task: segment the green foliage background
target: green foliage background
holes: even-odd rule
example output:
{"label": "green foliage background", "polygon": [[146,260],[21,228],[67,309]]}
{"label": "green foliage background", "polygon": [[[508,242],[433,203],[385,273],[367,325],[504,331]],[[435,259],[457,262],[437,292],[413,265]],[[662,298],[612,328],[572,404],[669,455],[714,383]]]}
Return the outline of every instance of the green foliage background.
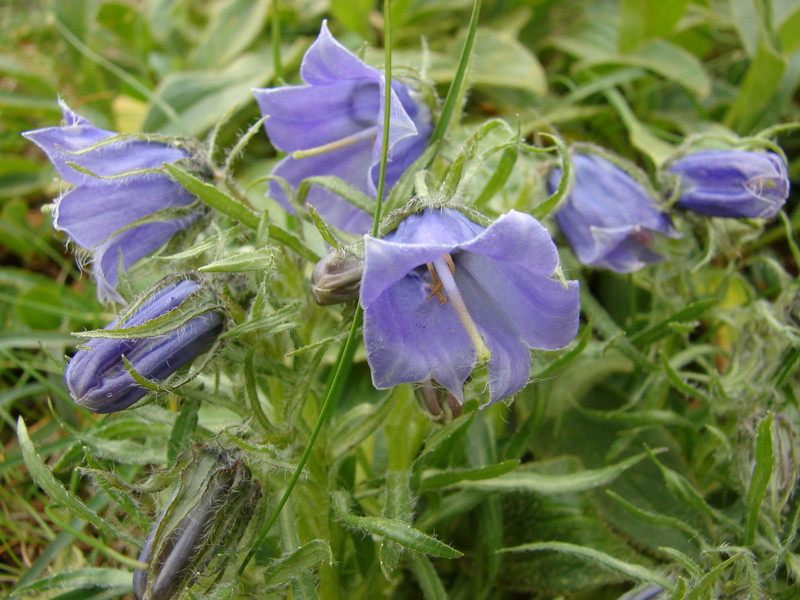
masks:
{"label": "green foliage background", "polygon": [[[249,90],[297,79],[298,63],[326,16],[336,37],[377,66],[383,64],[381,7],[362,0],[196,1],[11,0],[0,7],[0,401],[2,451],[0,497],[0,589],[20,598],[112,598],[130,596],[130,572],[162,499],[135,488],[195,441],[217,439],[240,450],[264,485],[264,501],[248,538],[251,542],[280,497],[314,426],[338,348],[345,338],[353,307],[319,308],[307,293],[310,259],[325,249],[313,226],[285,214],[263,197],[263,181],[277,156],[261,133],[250,138],[245,152],[230,156],[239,138],[260,116]],[[666,245],[670,260],[629,276],[586,270],[557,236],[566,274],[581,280],[583,321],[577,340],[563,352],[535,354],[533,382],[510,404],[477,411],[484,379],[471,381],[464,415],[445,425],[432,424],[417,408],[410,385],[379,393],[372,388],[363,352],[358,349],[341,393],[290,501],[241,579],[228,571],[208,598],[615,598],[636,584],[657,583],[673,598],[795,598],[800,569],[798,484],[800,321],[798,286],[800,210],[794,193],[781,217],[769,223],[675,216],[683,237]],[[543,158],[557,160],[550,137],[599,145],[639,166],[655,181],[658,167],[689,138],[728,143],[760,133],[785,149],[794,181],[800,170],[800,137],[780,124],[800,121],[800,4],[791,0],[484,0],[465,92],[427,182],[494,216],[515,207],[546,219],[553,209],[543,188]],[[45,208],[64,189],[40,152],[18,133],[59,122],[58,95],[101,128],[214,138],[212,158],[222,174],[232,174],[262,217],[251,224],[219,212],[210,231],[187,247],[176,240],[133,273],[126,294],[140,292],[175,264],[195,269],[244,251],[249,259],[216,269],[238,272],[236,283],[220,291],[235,307],[230,342],[194,382],[138,410],[101,418],[74,407],[62,383],[64,360],[78,342],[69,332],[102,328],[115,314],[97,302],[91,279],[80,272]],[[417,71],[442,98],[457,70],[473,3],[462,0],[396,0],[392,2],[393,70],[399,76]],[[297,235],[295,249],[279,244],[283,229]],[[457,173],[459,152],[471,160]]]}

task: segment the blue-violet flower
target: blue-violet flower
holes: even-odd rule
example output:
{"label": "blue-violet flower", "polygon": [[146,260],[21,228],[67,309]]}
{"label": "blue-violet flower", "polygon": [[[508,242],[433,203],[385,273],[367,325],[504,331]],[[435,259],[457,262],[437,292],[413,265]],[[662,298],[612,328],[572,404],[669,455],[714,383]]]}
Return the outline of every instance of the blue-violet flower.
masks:
{"label": "blue-violet flower", "polygon": [[679,176],[679,198],[676,204],[697,213],[709,216],[743,218],[771,218],[777,215],[789,195],[789,182],[787,168],[782,157],[775,153],[732,150],[702,150],[681,157],[670,164],[666,171]]}
{"label": "blue-violet flower", "polygon": [[91,252],[98,296],[102,300],[123,301],[115,289],[118,282],[120,261],[124,271],[162,245],[179,231],[186,228],[197,218],[198,214],[150,222],[130,227],[135,222],[161,210],[190,204],[196,199],[177,182],[160,173],[123,174],[133,171],[158,168],[165,162],[175,162],[189,156],[185,150],[169,144],[134,138],[109,139],[119,134],[98,128],[60,101],[65,125],[24,132],[24,136],[35,143],[46,153],[62,178],[75,186],[57,199],[54,217],[55,228],[66,232],[74,243]]}
{"label": "blue-violet flower", "polygon": [[532,216],[511,210],[485,229],[453,209],[427,209],[406,219],[384,239],[365,237],[365,263],[360,300],[364,310],[364,339],[374,387],[382,390],[401,383],[435,381],[463,402],[463,385],[477,362],[488,361],[490,404],[514,394],[527,384],[532,360],[529,348],[551,350],[565,347],[577,333],[579,314],[578,282],[551,279],[558,266],[557,249],[545,228]]}
{"label": "blue-violet flower", "polygon": [[[572,160],[575,176],[574,185],[565,202],[556,215],[556,220],[580,261],[586,265],[605,268],[621,273],[636,271],[648,263],[660,261],[663,257],[651,249],[654,234],[662,234],[669,237],[681,237],[674,229],[668,216],[659,210],[650,194],[630,175],[604,158],[594,154],[574,154]],[[550,194],[556,190],[561,179],[561,170],[557,168],[551,172],[548,183]]]}
{"label": "blue-violet flower", "polygon": [[[367,65],[333,38],[323,20],[319,36],[304,55],[300,71],[304,84],[253,90],[262,114],[268,117],[264,125],[272,144],[279,150],[290,154],[276,165],[272,174],[283,178],[296,189],[301,181],[312,176],[337,176],[356,189],[372,197],[376,197],[383,131],[385,78],[383,72]],[[430,110],[418,97],[418,92],[395,79],[392,83],[390,124],[386,185],[389,190],[410,164],[424,152],[432,130]],[[371,216],[325,188],[312,186],[306,201],[315,207],[324,218],[339,228],[356,233],[365,233],[370,229]],[[281,186],[272,180],[269,193],[289,211],[294,211]]]}
{"label": "blue-violet flower", "polygon": [[[205,351],[222,330],[223,318],[219,310],[209,310],[189,319],[165,334],[153,337],[138,337],[130,339],[92,338],[82,345],[67,365],[65,379],[71,395],[77,404],[96,413],[108,413],[128,408],[147,394],[148,390],[135,381],[122,360],[123,355],[138,374],[151,381],[160,382]],[[104,329],[131,328],[145,324],[174,310],[179,310],[185,300],[200,290],[200,284],[193,280],[181,280],[160,288],[133,310],[132,314],[121,322],[117,319]]]}

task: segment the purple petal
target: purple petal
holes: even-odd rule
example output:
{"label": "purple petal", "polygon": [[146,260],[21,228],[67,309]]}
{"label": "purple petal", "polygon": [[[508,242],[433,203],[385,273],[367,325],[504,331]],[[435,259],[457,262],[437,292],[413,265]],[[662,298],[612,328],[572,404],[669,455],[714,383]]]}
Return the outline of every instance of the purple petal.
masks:
{"label": "purple petal", "polygon": [[[362,143],[321,155],[298,159],[287,157],[281,160],[273,170],[272,174],[283,178],[295,189],[305,179],[312,176],[325,175],[337,176],[359,191],[369,195],[369,187],[364,166],[365,157],[369,157],[371,151],[368,142]],[[316,208],[329,223],[346,231],[364,233],[370,230],[372,222],[370,215],[352,205],[340,196],[320,186],[311,186],[306,202]],[[294,213],[295,209],[284,193],[283,188],[276,182],[270,182],[270,195],[288,211]]]}
{"label": "purple petal", "polygon": [[86,149],[117,134],[113,132],[100,129],[91,124],[88,120],[76,114],[62,103],[65,125],[24,132],[23,136],[37,144],[47,155],[61,176],[70,183],[77,185],[102,185],[104,181],[75,169],[66,163],[74,163],[94,174],[102,176],[113,176],[130,170],[157,168],[165,162],[173,162],[187,157],[187,153],[178,148],[164,143],[133,139],[124,139],[99,146],[91,150]]}
{"label": "purple petal", "polygon": [[[147,394],[148,390],[138,385],[129,373],[122,360],[123,355],[128,359],[135,370],[150,380],[161,381],[203,352],[218,334],[222,325],[222,318],[219,312],[209,312],[190,320],[173,331],[161,336],[126,340],[100,338],[89,340],[85,345],[89,348],[79,350],[67,366],[65,377],[70,393],[78,404],[98,413],[107,413],[127,408]],[[158,290],[140,306],[123,325],[129,327],[140,325],[178,308],[182,302],[199,288],[198,282],[187,280],[174,283]],[[117,328],[116,320],[107,329]]]}
{"label": "purple petal", "polygon": [[570,281],[566,287],[560,282],[534,273],[517,265],[494,260],[485,255],[472,252],[460,252],[454,256],[456,282],[461,290],[470,313],[479,325],[483,324],[487,339],[492,336],[495,327],[512,331],[531,348],[545,350],[556,350],[567,346],[577,333],[580,306],[577,281]]}
{"label": "purple petal", "polygon": [[363,79],[376,81],[381,75],[379,71],[367,65],[342,45],[333,37],[328,29],[326,19],[321,24],[320,34],[304,55],[300,70],[301,76],[304,82],[314,85],[324,85],[345,79]]}
{"label": "purple petal", "polygon": [[[380,100],[378,83],[374,81],[359,81],[346,80],[333,82],[323,87],[306,85],[252,90],[262,114],[269,117],[263,125],[274,147],[284,152],[310,149],[334,142],[355,134],[368,128],[376,126]],[[371,145],[375,139],[374,134],[371,139]]]}
{"label": "purple petal", "polygon": [[475,361],[475,351],[450,304],[441,305],[435,297],[429,298],[431,287],[418,271],[413,271],[387,289],[364,310],[364,341],[375,387],[383,390],[401,383],[422,381],[433,378],[463,402],[462,387]]}
{"label": "purple petal", "polygon": [[[647,247],[652,241],[651,232],[671,237],[681,237],[672,227],[669,217],[658,210],[654,200],[636,180],[623,170],[597,155],[576,154],[572,159],[575,170],[575,183],[565,203],[556,215],[556,220],[582,264],[607,268],[619,272],[631,272],[662,258]],[[557,187],[561,178],[560,169],[554,169],[547,184],[552,193]]]}
{"label": "purple petal", "polygon": [[671,164],[667,170],[680,176],[681,195],[678,201],[678,205],[703,215],[738,218],[772,218],[779,212],[789,195],[789,182],[786,165],[779,155],[769,152],[752,152],[732,150],[704,150],[685,155]]}
{"label": "purple petal", "polygon": [[199,213],[187,217],[145,224],[123,231],[96,247],[93,258],[93,272],[95,276],[98,290],[98,297],[102,300],[113,300],[119,302],[124,302],[115,289],[119,279],[120,262],[123,271],[129,269],[135,262],[148,255],[160,247],[178,232],[190,226],[200,216]]}
{"label": "purple petal", "polygon": [[546,277],[553,275],[558,264],[558,256],[556,248],[548,231],[535,219],[529,215],[513,210],[498,219],[471,241],[461,245],[462,250],[483,254],[489,257],[522,267],[531,273]]}
{"label": "purple petal", "polygon": [[184,189],[181,185],[164,175],[155,174],[127,179],[123,184],[116,184],[107,182],[103,185],[81,186],[74,188],[62,196],[57,202],[54,221],[55,228],[66,232],[74,242],[85,248],[91,248],[103,242],[116,233],[136,221],[163,209],[187,205],[194,201],[195,197]]}

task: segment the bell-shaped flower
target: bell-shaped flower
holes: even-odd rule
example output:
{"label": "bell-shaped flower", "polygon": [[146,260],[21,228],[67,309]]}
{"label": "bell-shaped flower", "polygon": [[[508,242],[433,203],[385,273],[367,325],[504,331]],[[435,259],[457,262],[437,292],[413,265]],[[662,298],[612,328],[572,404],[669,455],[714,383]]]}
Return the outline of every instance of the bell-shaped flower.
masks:
{"label": "bell-shaped flower", "polygon": [[198,213],[133,225],[132,224],[165,209],[188,205],[196,199],[178,183],[164,174],[141,171],[160,167],[164,162],[174,162],[188,157],[184,149],[165,143],[124,136],[98,128],[60,102],[63,114],[64,125],[25,132],[24,136],[39,146],[47,155],[62,178],[74,186],[55,201],[54,228],[66,232],[73,243],[90,252],[100,300],[123,301],[115,289],[119,279],[120,262],[124,271],[142,258],[159,248],[175,234],[196,220]]}
{"label": "bell-shaped flower", "polygon": [[[273,146],[289,155],[277,164],[271,174],[284,178],[295,190],[301,181],[312,176],[337,176],[354,188],[374,198],[378,179],[383,131],[385,78],[383,72],[367,65],[333,38],[323,20],[319,36],[304,55],[300,70],[303,85],[290,85],[268,89],[257,89],[253,92],[263,115],[267,117],[264,126]],[[411,87],[394,80],[391,87],[390,123],[386,180],[387,189],[394,185],[406,169],[426,148],[432,129],[430,111]],[[366,233],[371,225],[371,217],[336,194],[320,186],[312,186],[307,199],[327,221],[342,229],[356,233]],[[294,210],[282,187],[272,180],[269,194],[290,212]]]}
{"label": "bell-shaped flower", "polygon": [[[151,382],[159,383],[207,350],[223,328],[223,316],[219,310],[210,309],[185,320],[177,319],[176,327],[157,336],[121,338],[92,338],[82,345],[67,365],[65,379],[71,396],[78,405],[97,413],[115,412],[129,407],[150,392],[136,381],[123,361],[124,356],[135,372]],[[132,310],[131,314],[111,323],[105,330],[129,329],[145,325],[166,315],[179,316],[185,301],[195,294],[202,293],[200,284],[193,280],[183,280],[168,284],[158,289]]]}
{"label": "bell-shaped flower", "polygon": [[777,215],[788,197],[790,187],[786,165],[782,157],[775,153],[732,150],[702,150],[682,156],[668,166],[667,172],[678,176],[679,194],[677,205],[697,213],[708,216],[742,218],[771,218]]}
{"label": "bell-shaped flower", "polygon": [[453,209],[427,209],[406,219],[384,239],[365,237],[365,263],[360,300],[364,310],[364,342],[375,388],[385,389],[401,383],[435,381],[463,403],[463,385],[477,363],[488,362],[489,405],[515,393],[527,384],[531,367],[530,348],[548,350],[562,349],[576,336],[579,318],[578,282],[553,279],[558,266],[557,249],[545,228],[532,216],[511,210],[485,229]]}
{"label": "bell-shaped flower", "polygon": [[[681,237],[673,228],[669,217],[658,209],[653,198],[632,176],[607,160],[595,154],[575,154],[571,157],[575,176],[574,184],[566,200],[556,215],[557,222],[581,262],[586,265],[605,268],[621,273],[636,271],[649,263],[664,259],[651,248],[656,233],[670,237]],[[557,168],[551,172],[548,182],[550,193],[556,191],[562,176],[561,170]]]}

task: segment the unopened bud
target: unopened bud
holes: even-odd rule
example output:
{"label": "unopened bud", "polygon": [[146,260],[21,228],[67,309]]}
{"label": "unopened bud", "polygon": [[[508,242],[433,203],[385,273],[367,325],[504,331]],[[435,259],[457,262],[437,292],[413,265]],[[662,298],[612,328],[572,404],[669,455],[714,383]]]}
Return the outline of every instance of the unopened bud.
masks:
{"label": "unopened bud", "polygon": [[347,302],[358,298],[363,270],[363,261],[354,257],[338,251],[331,251],[315,265],[312,275],[312,292],[317,303],[321,305],[332,305]]}
{"label": "unopened bud", "polygon": [[146,570],[135,570],[133,577],[133,588],[138,600],[165,600],[182,597],[183,592],[200,576],[211,577],[225,568],[234,554],[261,495],[260,482],[252,479],[250,471],[239,459],[220,454],[207,446],[198,444],[183,454],[177,461],[187,463],[176,490],[147,539],[139,560],[150,564]]}
{"label": "unopened bud", "polygon": [[425,415],[434,422],[441,423],[447,423],[463,414],[463,408],[456,397],[446,389],[439,385],[433,380],[429,380],[415,388],[415,395],[418,404]]}

